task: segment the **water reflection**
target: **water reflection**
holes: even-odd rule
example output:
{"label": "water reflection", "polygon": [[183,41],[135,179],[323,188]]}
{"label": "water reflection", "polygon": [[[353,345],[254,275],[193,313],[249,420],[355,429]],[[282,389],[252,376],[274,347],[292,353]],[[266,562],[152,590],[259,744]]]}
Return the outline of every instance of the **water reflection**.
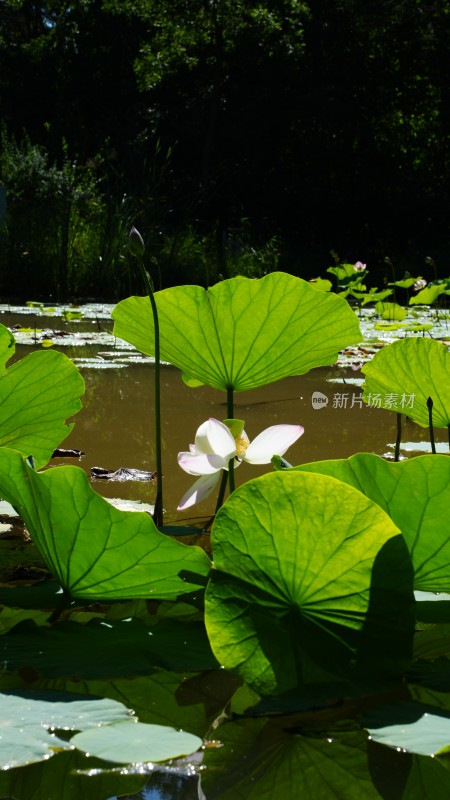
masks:
{"label": "water reflection", "polygon": [[172,772],[167,773],[161,772],[156,772],[149,780],[143,789],[136,794],[109,798],[107,800],[175,800],[203,800],[204,796],[199,785],[198,777],[190,777],[177,775]]}

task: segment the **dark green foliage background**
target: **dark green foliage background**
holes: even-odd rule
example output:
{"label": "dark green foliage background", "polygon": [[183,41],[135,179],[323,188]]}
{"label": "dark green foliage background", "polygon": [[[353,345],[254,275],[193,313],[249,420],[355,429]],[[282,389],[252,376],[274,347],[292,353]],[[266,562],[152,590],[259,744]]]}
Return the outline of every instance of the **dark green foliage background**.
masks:
{"label": "dark green foliage background", "polygon": [[117,299],[139,288],[125,255],[126,231],[136,223],[162,270],[161,286],[197,282],[205,285],[238,272],[258,276],[278,267],[307,279],[330,266],[332,248],[342,260],[365,260],[384,279],[386,255],[401,267],[426,273],[424,257],[430,254],[442,267],[449,223],[450,65],[450,3],[446,0],[339,0],[265,0],[209,0],[84,0],[71,4],[62,1],[0,0],[0,103],[4,129],[0,162],[0,183],[8,195],[0,242],[0,290],[5,294],[53,293],[65,297],[93,295]]}

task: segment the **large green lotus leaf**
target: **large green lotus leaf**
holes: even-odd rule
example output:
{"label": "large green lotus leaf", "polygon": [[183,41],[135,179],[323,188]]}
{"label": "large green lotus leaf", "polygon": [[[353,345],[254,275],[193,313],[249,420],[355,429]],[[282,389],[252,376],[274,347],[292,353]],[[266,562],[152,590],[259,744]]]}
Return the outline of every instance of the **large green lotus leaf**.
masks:
{"label": "large green lotus leaf", "polygon": [[178,731],[171,727],[128,721],[108,726],[108,731],[100,726],[96,730],[84,731],[71,738],[71,743],[87,754],[93,755],[104,760],[123,764],[156,761],[165,761],[172,758],[188,755],[199,749],[202,745],[202,739],[190,733],[183,731]]}
{"label": "large green lotus leaf", "polygon": [[25,357],[6,370],[2,370],[6,357],[10,357],[14,351],[8,348],[9,337],[0,328],[0,403],[1,407],[0,428],[0,447],[10,447],[20,451],[24,456],[33,456],[36,468],[44,466],[50,459],[54,450],[68,435],[73,428],[73,424],[65,424],[65,420],[75,414],[81,407],[80,397],[85,391],[84,381],[76,366],[64,354],[54,351],[37,351]]}
{"label": "large green lotus leaf", "polygon": [[129,719],[129,713],[123,704],[114,700],[94,698],[81,699],[67,693],[54,693],[36,692],[25,694],[0,694],[1,723],[0,769],[4,770],[49,758],[57,750],[71,745],[53,735],[50,731],[60,729],[69,729],[80,731]]}
{"label": "large green lotus leaf", "polygon": [[374,503],[352,488],[330,477],[290,471],[264,475],[235,491],[216,516],[212,531],[214,566],[206,593],[206,625],[212,648],[219,662],[239,674],[257,691],[263,694],[278,694],[295,689],[300,692],[310,685],[376,674],[380,678],[398,676],[409,662],[413,621],[412,567],[404,541],[390,518]]}
{"label": "large green lotus leaf", "polygon": [[450,423],[450,354],[445,346],[436,340],[421,338],[408,338],[396,342],[378,351],[371,361],[361,368],[365,376],[363,399],[372,404],[402,413],[409,417],[422,426],[428,427],[429,421],[427,400],[430,396],[433,401],[433,422],[436,427],[447,427]]}
{"label": "large green lotus leaf", "polygon": [[0,638],[0,653],[9,670],[19,670],[24,667],[31,667],[43,676],[54,678],[75,676],[79,678],[119,677],[148,674],[158,668],[194,670],[217,668],[217,663],[213,655],[202,623],[179,623],[170,621],[162,622],[152,631],[139,620],[131,619],[107,622],[97,618],[84,625],[69,620],[58,623],[49,628],[39,627],[31,621],[24,622]]}
{"label": "large green lotus leaf", "polygon": [[209,558],[201,548],[187,546],[158,531],[150,516],[144,512],[128,512],[117,509],[93,491],[83,470],[72,466],[54,468],[43,472],[35,472],[16,451],[0,447],[0,493],[13,505],[23,518],[35,544],[49,569],[71,596],[79,598],[124,599],[137,597],[154,598],[171,598],[196,589],[203,584],[210,568]]}
{"label": "large green lotus leaf", "polygon": [[201,786],[208,800],[296,800],[303,798],[322,800],[379,800],[380,796],[372,781],[367,758],[367,737],[362,731],[338,736],[324,731],[312,736],[291,733],[266,718],[254,719],[241,719],[221,725],[214,735],[222,744],[222,748],[206,750],[203,761],[204,771],[201,776]]}
{"label": "large green lotus leaf", "polygon": [[416,295],[410,298],[409,303],[411,305],[418,304],[422,304],[429,305],[433,304],[440,295],[446,292],[446,286],[443,284],[439,285],[435,285],[427,287],[423,289]]}
{"label": "large green lotus leaf", "polygon": [[345,731],[321,729],[289,731],[290,722],[289,717],[279,721],[266,719],[238,719],[221,725],[214,735],[224,745],[218,749],[206,749],[202,764],[205,768],[201,775],[201,786],[208,800],[295,800],[301,798],[319,800],[434,800],[447,800],[450,795],[450,775],[438,758],[430,758],[382,746],[369,739],[363,731]]}
{"label": "large green lotus leaf", "polygon": [[[341,298],[316,291],[304,280],[282,273],[272,273],[259,280],[238,277],[220,282],[207,291],[197,286],[178,286],[155,293],[158,311],[161,343],[161,358],[177,366],[191,379],[220,389],[249,390],[294,375],[305,373],[314,367],[334,363],[342,347],[362,340],[356,315]],[[118,304],[113,312],[115,335],[131,343],[139,350],[154,356],[154,334],[149,298],[131,297]]]}
{"label": "large green lotus leaf", "polygon": [[356,488],[381,507],[401,530],[410,553],[414,569],[414,589],[433,592],[450,592],[450,515],[450,459],[443,455],[425,455],[406,461],[396,463],[388,462],[376,455],[363,453],[352,456],[348,459],[315,462],[297,467],[294,471],[304,471],[332,476]]}

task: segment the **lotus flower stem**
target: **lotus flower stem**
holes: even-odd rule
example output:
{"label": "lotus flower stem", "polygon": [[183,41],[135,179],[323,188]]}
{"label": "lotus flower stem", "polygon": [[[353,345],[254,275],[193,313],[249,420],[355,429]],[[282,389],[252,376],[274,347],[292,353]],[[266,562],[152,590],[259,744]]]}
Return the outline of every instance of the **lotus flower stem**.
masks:
{"label": "lotus flower stem", "polygon": [[158,314],[153,292],[153,287],[149,276],[144,267],[142,258],[139,258],[140,267],[145,283],[151,306],[153,315],[155,347],[154,354],[154,386],[155,390],[154,394],[155,436],[156,466],[157,478],[157,490],[153,518],[156,525],[163,525],[163,484],[162,461],[161,430],[160,387],[160,348],[159,325]]}
{"label": "lotus flower stem", "polygon": [[[234,419],[234,391],[232,385],[227,388],[227,413],[228,419]],[[235,489],[234,466],[234,457],[229,462],[228,475],[230,495]]]}
{"label": "lotus flower stem", "polygon": [[157,475],[157,490],[153,515],[153,520],[156,526],[163,526],[163,483],[162,460],[161,431],[160,390],[160,343],[158,315],[151,278],[145,268],[143,260],[144,243],[138,231],[133,226],[129,239],[129,248],[131,252],[137,259],[143,280],[151,305],[154,327],[154,385],[155,391],[154,404],[156,471]]}
{"label": "lotus flower stem", "polygon": [[215,513],[216,515],[219,509],[223,504],[226,488],[228,481],[228,476],[227,472],[223,470],[221,479],[217,501],[216,506]]}
{"label": "lotus flower stem", "polygon": [[394,458],[395,462],[399,462],[400,448],[402,432],[401,417],[402,416],[400,412],[397,412],[397,432],[395,448],[395,454]]}
{"label": "lotus flower stem", "polygon": [[429,421],[430,440],[432,452],[434,454],[436,454],[435,440],[434,435],[432,415],[433,401],[431,397],[428,397],[427,402]]}
{"label": "lotus flower stem", "polygon": [[[234,458],[231,458],[228,464],[228,473],[224,470],[222,475],[219,490],[216,506],[215,515],[223,504],[227,483],[229,483],[230,493],[235,490],[234,471]],[[227,387],[227,415],[228,419],[234,419],[234,392],[233,387]]]}

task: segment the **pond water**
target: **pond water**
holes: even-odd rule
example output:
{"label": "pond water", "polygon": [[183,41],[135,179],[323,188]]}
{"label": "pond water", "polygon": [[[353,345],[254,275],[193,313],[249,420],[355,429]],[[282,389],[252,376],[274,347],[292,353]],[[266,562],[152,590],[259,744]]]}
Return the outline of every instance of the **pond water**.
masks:
{"label": "pond water", "polygon": [[[121,467],[153,471],[155,467],[153,416],[154,400],[153,365],[113,339],[107,312],[104,317],[97,315],[88,330],[97,332],[101,321],[103,340],[93,335],[92,344],[59,343],[55,346],[74,360],[81,369],[87,386],[82,409],[74,418],[75,428],[61,447],[84,450],[83,458],[54,458],[51,465],[74,463],[89,473],[93,466],[116,471]],[[397,416],[392,412],[369,407],[361,401],[363,375],[356,369],[339,365],[311,371],[308,375],[289,378],[262,389],[235,395],[235,417],[244,419],[250,440],[268,426],[283,423],[304,425],[305,433],[285,456],[293,465],[332,458],[345,458],[357,452],[370,452],[393,458]],[[201,526],[214,512],[214,497],[185,512],[177,512],[178,501],[194,479],[182,472],[177,463],[177,452],[188,449],[198,426],[209,417],[220,419],[227,417],[225,394],[207,387],[189,388],[182,382],[179,370],[164,364],[161,377],[161,394],[165,523],[186,522]],[[92,796],[84,786],[83,797],[104,800],[117,795],[155,800],[195,800],[204,797],[196,777],[189,777],[189,769],[177,767],[156,769],[146,780],[145,775],[130,775],[129,784],[124,783],[124,774],[117,771],[117,790],[113,790],[114,774],[109,775],[103,792],[97,787]],[[113,482],[94,480],[94,488],[105,497],[153,503],[156,489],[151,482]],[[389,750],[382,758],[376,746],[369,749],[372,777],[381,786],[384,780],[387,793],[372,796],[398,797],[389,793],[383,772],[405,769]],[[403,456],[429,449],[427,431],[404,418],[403,423]],[[270,467],[254,467],[244,464],[236,472],[237,485],[267,471]],[[42,764],[17,770],[17,796],[22,800],[26,793],[20,791],[20,776],[34,769],[37,782],[43,779]],[[23,316],[12,310],[5,310],[0,320],[8,327],[23,323]],[[66,753],[59,758],[57,770],[73,775],[73,757]],[[80,332],[80,323],[58,320],[58,327],[65,332]],[[62,682],[55,679],[57,670],[51,680],[47,679],[47,688],[67,688],[70,671]],[[41,344],[17,344],[16,358],[21,358]],[[81,785],[75,781],[71,790],[69,778],[61,798],[73,798]],[[96,770],[80,757],[74,768],[94,775]],[[37,790],[36,800],[53,799],[53,790]],[[211,688],[203,683],[194,689],[210,700]],[[84,677],[76,663],[72,673],[87,681],[96,678],[88,671]],[[435,438],[446,448],[446,431],[438,431]],[[258,773],[254,751],[251,756],[255,777]],[[263,750],[269,740],[268,735],[259,742]],[[146,705],[140,695],[134,705]],[[53,781],[47,768],[46,781]],[[123,684],[124,674],[118,672]],[[146,788],[140,789],[147,779]]]}
{"label": "pond water", "polygon": [[[284,423],[301,424],[306,432],[285,455],[291,464],[297,464],[332,458],[343,458],[357,452],[392,453],[396,434],[396,414],[380,409],[370,408],[361,402],[361,390],[358,385],[339,381],[357,380],[362,377],[357,373],[336,368],[315,369],[306,376],[289,378],[262,389],[237,394],[235,398],[235,417],[245,420],[250,439],[269,426]],[[64,447],[83,450],[86,454],[79,464],[88,471],[93,466],[116,470],[121,467],[155,471],[153,428],[153,366],[136,364],[123,368],[98,369],[92,368],[81,369],[87,386],[82,411],[76,415],[74,429],[64,443]],[[177,452],[187,449],[199,425],[211,416],[220,420],[226,417],[226,398],[224,393],[207,387],[189,388],[182,382],[179,370],[168,366],[162,368],[161,391],[165,522],[171,522],[192,517],[193,512],[176,513],[179,500],[193,479],[182,471],[177,464]],[[155,488],[142,482],[113,483],[95,480],[95,489],[106,496],[115,497],[120,489],[121,497],[153,503]],[[428,432],[405,419],[403,439],[428,443]],[[269,468],[243,464],[236,472],[237,484],[263,473]],[[206,501],[195,508],[199,515],[209,516],[213,510],[213,501]],[[313,395],[326,397],[327,405],[313,406]]]}
{"label": "pond water", "polygon": [[[57,459],[53,463],[75,463],[90,473],[91,466],[114,470],[121,467],[155,471],[153,418],[154,400],[153,365],[130,347],[112,336],[111,306],[84,307],[82,320],[55,319],[41,309],[0,307],[0,321],[15,332],[17,342],[15,359],[41,347],[40,342],[50,337],[54,347],[69,356],[81,370],[87,386],[82,409],[74,418],[75,428],[61,446],[81,450],[86,454],[81,460]],[[371,452],[392,457],[396,435],[396,414],[382,409],[368,407],[361,399],[363,376],[348,357],[340,360],[337,365],[313,370],[306,375],[288,378],[263,388],[235,394],[235,417],[245,420],[247,432],[251,440],[266,427],[282,423],[301,424],[306,432],[285,456],[293,465],[331,458],[345,458],[357,452]],[[176,513],[178,502],[193,480],[177,466],[177,452],[188,449],[199,425],[209,417],[226,418],[226,394],[208,387],[190,388],[183,383],[178,369],[165,364],[161,377],[161,396],[165,523],[194,518],[192,512]],[[152,503],[156,490],[151,484],[138,482],[119,483],[95,480],[95,490],[107,497],[120,497]],[[402,457],[429,451],[428,431],[404,418],[402,434]],[[267,471],[267,467],[256,467],[244,464],[236,473],[237,485]],[[195,507],[198,522],[211,515],[215,505],[213,499]],[[448,450],[446,431],[436,431],[436,439],[441,449]],[[369,347],[364,358],[371,357]]]}

